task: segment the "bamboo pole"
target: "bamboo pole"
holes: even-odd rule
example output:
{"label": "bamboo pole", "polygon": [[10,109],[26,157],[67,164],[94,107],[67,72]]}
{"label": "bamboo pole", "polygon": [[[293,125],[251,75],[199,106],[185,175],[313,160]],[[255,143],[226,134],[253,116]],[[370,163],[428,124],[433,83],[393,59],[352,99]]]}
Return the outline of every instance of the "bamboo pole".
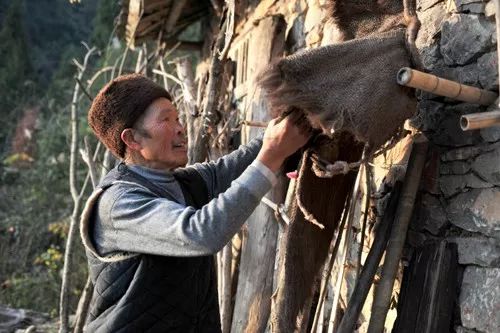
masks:
{"label": "bamboo pole", "polygon": [[466,102],[478,104],[487,106],[493,104],[498,97],[496,93],[486,90],[466,85],[453,81],[438,77],[434,75],[415,70],[407,67],[403,67],[398,71],[397,78],[398,84],[418,89],[438,95],[447,97]]}
{"label": "bamboo pole", "polygon": [[373,243],[355,287],[348,305],[337,330],[337,333],[352,333],[354,330],[368,294],[388,241],[390,231],[394,218],[400,191],[400,184],[398,181],[392,192],[386,209],[377,229]]}
{"label": "bamboo pole", "polygon": [[396,215],[387,248],[381,279],[376,289],[374,302],[372,308],[372,313],[369,324],[368,333],[381,333],[384,331],[385,321],[389,307],[394,284],[410,220],[412,215],[414,203],[418,189],[423,168],[425,162],[428,145],[427,139],[422,135],[418,135],[414,140],[412,150],[408,164],[400,200],[397,208]]}
{"label": "bamboo pole", "polygon": [[461,130],[466,131],[471,130],[491,127],[496,126],[500,126],[500,109],[495,111],[485,112],[479,113],[469,114],[461,116],[460,121]]}

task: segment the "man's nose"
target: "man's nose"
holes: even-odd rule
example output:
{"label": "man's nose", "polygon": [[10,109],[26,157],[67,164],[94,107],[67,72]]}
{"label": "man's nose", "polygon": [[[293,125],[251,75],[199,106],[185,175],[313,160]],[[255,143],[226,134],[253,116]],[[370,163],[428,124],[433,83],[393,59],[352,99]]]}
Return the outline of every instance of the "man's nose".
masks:
{"label": "man's nose", "polygon": [[179,122],[177,124],[177,133],[180,134],[185,135],[186,131],[186,130],[183,125]]}

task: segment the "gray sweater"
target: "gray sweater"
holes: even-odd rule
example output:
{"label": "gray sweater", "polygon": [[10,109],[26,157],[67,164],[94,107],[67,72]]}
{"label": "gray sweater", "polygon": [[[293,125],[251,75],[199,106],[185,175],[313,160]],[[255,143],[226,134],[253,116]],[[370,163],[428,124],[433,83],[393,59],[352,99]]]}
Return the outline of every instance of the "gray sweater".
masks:
{"label": "gray sweater", "polygon": [[259,138],[214,162],[200,163],[188,167],[195,168],[206,182],[210,199],[209,203],[197,210],[192,207],[186,206],[180,186],[169,171],[151,169],[136,165],[129,165],[129,168],[164,189],[170,194],[170,198],[160,198],[142,186],[125,182],[120,182],[107,189],[100,197],[97,204],[97,211],[93,231],[93,242],[98,253],[102,256],[123,252],[142,253],[169,256],[196,256],[213,254],[219,251],[232,237],[237,232],[259,203],[262,197],[269,191],[276,181],[276,176],[265,166],[255,159],[262,143]]}

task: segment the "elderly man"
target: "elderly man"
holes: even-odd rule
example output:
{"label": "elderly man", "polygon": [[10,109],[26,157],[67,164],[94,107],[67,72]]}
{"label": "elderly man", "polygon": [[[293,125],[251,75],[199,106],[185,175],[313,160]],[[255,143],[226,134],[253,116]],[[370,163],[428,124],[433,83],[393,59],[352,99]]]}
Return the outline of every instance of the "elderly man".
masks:
{"label": "elderly man", "polygon": [[186,167],[187,159],[187,143],[183,127],[179,122],[177,111],[168,92],[142,75],[123,75],[109,83],[97,95],[89,111],[89,123],[96,135],[122,162],[108,174],[88,200],[81,221],[81,234],[86,249],[91,277],[95,287],[86,327],[87,332],[220,332],[220,324],[213,256],[232,238],[276,181],[276,173],[285,159],[306,143],[310,135],[308,126],[298,127],[289,116],[280,122],[271,121],[263,136],[214,162],[201,163]]}

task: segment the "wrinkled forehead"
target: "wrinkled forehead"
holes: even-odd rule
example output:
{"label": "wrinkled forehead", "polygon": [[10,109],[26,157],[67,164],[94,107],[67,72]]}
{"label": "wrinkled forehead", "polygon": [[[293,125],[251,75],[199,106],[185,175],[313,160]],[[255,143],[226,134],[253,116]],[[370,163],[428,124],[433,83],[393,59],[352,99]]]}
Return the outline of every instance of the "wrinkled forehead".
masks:
{"label": "wrinkled forehead", "polygon": [[168,98],[161,97],[152,102],[145,110],[134,126],[135,127],[160,120],[165,119],[163,118],[170,115],[177,116],[177,110],[170,100],[166,99]]}

